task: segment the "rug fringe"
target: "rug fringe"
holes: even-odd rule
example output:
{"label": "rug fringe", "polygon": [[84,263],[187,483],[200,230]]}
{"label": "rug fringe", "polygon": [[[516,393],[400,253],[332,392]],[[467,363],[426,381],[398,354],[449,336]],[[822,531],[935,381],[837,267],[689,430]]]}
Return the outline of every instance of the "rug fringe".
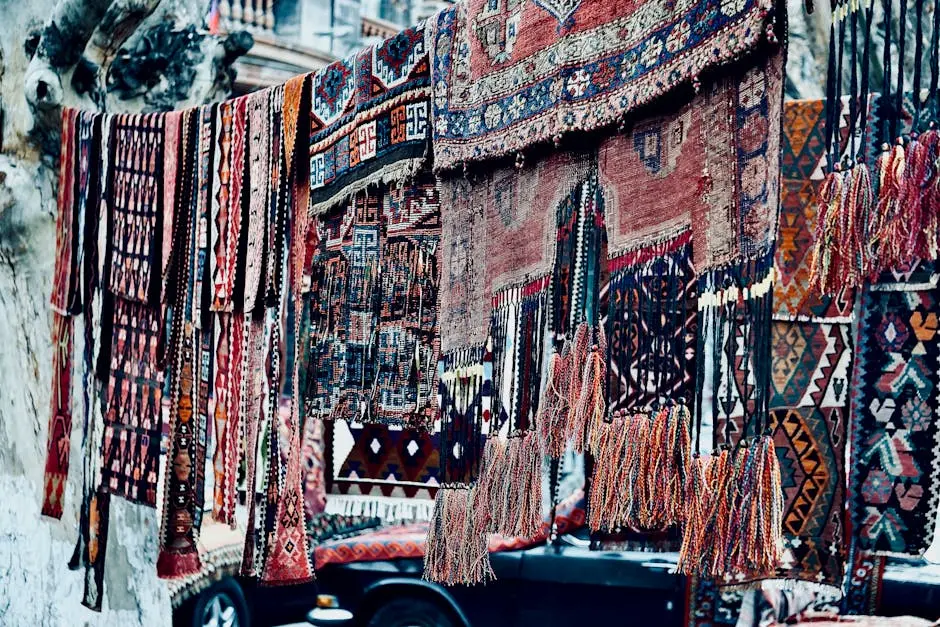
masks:
{"label": "rug fringe", "polygon": [[469,585],[488,582],[495,578],[490,562],[487,547],[487,533],[478,531],[480,526],[473,506],[476,499],[475,488],[461,487],[444,487],[438,492],[432,518],[427,533],[423,579],[445,585]]}

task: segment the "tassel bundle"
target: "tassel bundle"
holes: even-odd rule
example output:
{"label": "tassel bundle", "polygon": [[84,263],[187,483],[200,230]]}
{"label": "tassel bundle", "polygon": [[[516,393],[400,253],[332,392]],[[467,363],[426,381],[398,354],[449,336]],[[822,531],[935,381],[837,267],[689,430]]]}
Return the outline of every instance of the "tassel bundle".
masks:
{"label": "tassel bundle", "polygon": [[742,445],[734,451],[724,450],[710,458],[703,457],[693,460],[686,485],[689,515],[685,524],[677,569],[679,573],[708,575],[729,580],[735,575],[763,577],[772,576],[781,559],[783,500],[779,465],[771,438],[765,435],[747,446]]}
{"label": "tassel bundle", "polygon": [[446,486],[439,490],[427,536],[423,579],[447,585],[471,585],[486,582],[495,579],[489,558],[487,546],[487,533],[479,531],[480,525],[474,505],[476,500],[476,489],[465,486],[450,487]]}
{"label": "tassel bundle", "polygon": [[838,228],[844,194],[844,185],[843,174],[839,168],[827,174],[818,191],[815,245],[811,266],[811,285],[816,286],[821,293],[829,293],[831,287],[837,284],[840,252],[836,244],[842,238]]}
{"label": "tassel bundle", "polygon": [[474,503],[474,510],[479,513],[477,520],[480,532],[488,532],[494,527],[494,521],[501,520],[504,502],[499,487],[506,470],[507,454],[506,448],[498,435],[490,435],[487,439],[484,451],[481,476],[475,492]]}
{"label": "tassel bundle", "polygon": [[689,433],[689,411],[683,404],[660,408],[652,418],[643,414],[631,416],[619,415],[597,429],[596,459],[592,483],[589,523],[592,530],[626,527],[642,531],[659,531],[685,521],[685,494],[691,463],[691,441]]}
{"label": "tassel bundle", "polygon": [[489,531],[510,537],[534,537],[540,531],[542,523],[541,507],[542,501],[542,455],[538,437],[530,430],[509,439],[502,461],[494,454],[493,468],[484,468],[484,479],[479,488],[487,491],[491,505]]}
{"label": "tassel bundle", "polygon": [[569,415],[569,403],[568,390],[571,376],[569,367],[571,358],[569,352],[565,351],[561,353],[555,352],[550,359],[546,388],[539,406],[536,422],[538,426],[543,453],[557,460],[564,454],[567,444],[567,430]]}
{"label": "tassel bundle", "polygon": [[569,385],[569,421],[568,438],[572,443],[574,452],[596,451],[601,426],[605,420],[606,410],[605,389],[607,373],[607,345],[606,336],[602,327],[596,329],[596,342],[591,345],[591,337],[595,332],[583,322],[578,329],[572,354],[571,379]]}

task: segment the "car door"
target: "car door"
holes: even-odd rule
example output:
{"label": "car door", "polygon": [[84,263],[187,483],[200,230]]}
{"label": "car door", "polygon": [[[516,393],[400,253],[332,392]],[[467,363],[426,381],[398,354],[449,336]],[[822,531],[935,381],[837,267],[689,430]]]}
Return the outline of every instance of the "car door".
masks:
{"label": "car door", "polygon": [[523,552],[517,588],[517,625],[568,626],[582,623],[608,625],[655,625],[659,627],[680,626],[683,621],[685,590],[685,578],[672,573],[676,555],[626,551],[591,551],[586,544],[577,547],[573,537],[563,536],[560,543],[539,547]]}

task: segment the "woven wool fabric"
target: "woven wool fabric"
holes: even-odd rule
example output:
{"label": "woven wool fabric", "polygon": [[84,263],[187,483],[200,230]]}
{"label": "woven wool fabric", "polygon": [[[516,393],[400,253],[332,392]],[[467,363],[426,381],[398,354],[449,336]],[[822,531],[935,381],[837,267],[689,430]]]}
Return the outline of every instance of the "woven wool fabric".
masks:
{"label": "woven wool fabric", "polygon": [[433,417],[439,344],[437,328],[439,271],[440,213],[439,192],[434,178],[426,173],[411,183],[394,187],[381,187],[317,217],[319,248],[313,260],[311,289],[310,340],[304,411],[309,418],[357,418],[373,421],[427,425]]}
{"label": "woven wool fabric", "polygon": [[217,113],[212,203],[212,241],[211,260],[212,289],[211,311],[233,311],[238,255],[241,232],[242,185],[245,168],[246,97],[221,103]]}
{"label": "woven wool fabric", "polygon": [[[779,150],[783,79],[782,55],[778,52],[745,72],[739,80],[731,80],[727,88],[731,106],[731,140],[735,156],[730,180],[734,182],[728,211],[711,215],[728,216],[728,221],[711,222],[708,227],[731,230],[732,262],[719,264],[699,273],[699,352],[696,356],[701,386],[697,393],[699,399],[711,399],[701,405],[699,416],[704,421],[712,420],[717,432],[737,433],[749,422],[767,422],[770,364],[760,357],[770,337],[771,298],[775,273],[773,266],[779,204]],[[748,301],[730,302],[720,296],[729,285],[735,290],[748,289]],[[726,176],[715,177],[704,171],[703,188],[712,192]],[[700,224],[705,218],[693,214],[693,224]],[[720,261],[726,253],[721,249],[714,261]],[[695,250],[699,239],[695,238],[692,245]]]}
{"label": "woven wool fabric", "polygon": [[182,112],[169,112],[165,114],[164,127],[163,200],[162,199],[163,217],[162,247],[161,256],[161,284],[160,303],[167,303],[167,284],[168,274],[172,253],[175,201],[179,174],[177,170],[179,161],[180,139]]}
{"label": "woven wool fabric", "polygon": [[200,152],[200,114],[197,109],[184,112],[181,123],[180,178],[174,213],[173,256],[168,286],[174,307],[171,324],[169,348],[170,384],[169,439],[165,462],[163,511],[160,533],[160,552],[157,564],[158,576],[171,578],[199,572],[201,566],[197,549],[198,526],[195,522],[197,503],[197,466],[204,464],[197,441],[200,436],[196,418],[196,388],[198,359],[195,329],[192,320],[192,296],[195,266],[196,232],[195,200],[197,176],[195,171]]}
{"label": "woven wool fabric", "polygon": [[849,325],[783,321],[775,321],[773,325],[771,419],[772,435],[780,464],[784,503],[783,523],[784,553],[776,578],[805,581],[841,589],[844,571],[844,547],[846,535],[843,525],[843,515],[845,504],[844,471],[853,347]]}
{"label": "woven wool fabric", "polygon": [[552,274],[557,234],[556,217],[551,209],[561,204],[568,194],[589,176],[591,159],[573,153],[557,152],[528,168],[500,167],[480,173],[477,178],[447,177],[442,179],[442,239],[444,247],[441,271],[441,349],[446,352],[484,345],[489,330],[492,307],[497,294],[507,290],[534,286]]}
{"label": "woven wool fabric", "polygon": [[47,437],[47,448],[44,475],[42,514],[55,518],[61,518],[65,485],[68,475],[72,421],[71,395],[71,379],[73,344],[73,327],[70,319],[53,311],[53,322],[52,341],[53,351],[51,409]]}
{"label": "woven wool fabric", "polygon": [[428,152],[429,129],[429,60],[425,42],[424,24],[403,30],[393,37],[343,60],[337,61],[312,76],[312,107],[310,123],[310,200],[314,212],[323,211],[352,194],[376,183],[399,181],[418,173]]}
{"label": "woven wool fabric", "polygon": [[887,554],[921,556],[932,540],[940,491],[940,423],[936,419],[940,390],[940,336],[937,325],[940,303],[936,289],[921,292],[875,291],[867,289],[862,294],[859,312],[859,343],[852,383],[854,411],[850,428],[852,443],[850,486],[852,523],[860,541],[860,549]]}
{"label": "woven wool fabric", "polygon": [[109,288],[116,296],[142,303],[156,302],[159,292],[159,276],[162,269],[162,229],[164,129],[164,116],[156,114],[118,115],[111,138],[113,154],[111,165],[110,202],[112,229],[111,271]]}
{"label": "woven wool fabric", "polygon": [[326,466],[324,436],[324,424],[322,420],[310,419],[304,423],[304,432],[302,444],[302,453],[304,484],[304,503],[307,520],[324,511],[326,504],[326,489],[325,482],[327,470]]}
{"label": "woven wool fabric", "polygon": [[163,373],[158,364],[159,347],[163,331],[159,313],[146,306],[118,298],[115,305],[111,353],[111,368],[107,394],[107,410],[102,451],[102,480],[105,489],[132,501],[155,507],[160,444]]}
{"label": "woven wool fabric", "polygon": [[[62,213],[57,221],[62,229],[67,230],[71,243],[58,253],[65,254],[74,249],[74,258],[67,262],[57,255],[57,265],[71,266],[69,279],[71,294],[62,301],[74,307],[73,313],[82,313],[87,317],[82,329],[87,329],[91,315],[90,304],[94,299],[98,284],[97,277],[99,206],[101,143],[100,121],[92,114],[79,112],[74,122],[75,164],[74,172],[75,188],[73,219],[69,218],[68,225],[62,223]],[[72,407],[71,372],[73,360],[73,324],[58,306],[53,306],[53,365],[52,400],[47,442],[42,513],[59,519],[62,514],[62,501],[70,460],[70,440],[72,425]],[[93,386],[83,379],[83,389],[88,390]],[[85,342],[94,345],[90,330]],[[87,362],[83,359],[82,364],[91,367],[91,358]],[[64,233],[57,231],[57,237],[63,237]],[[88,347],[89,356],[94,347]]]}
{"label": "woven wool fabric", "polygon": [[[778,243],[775,264],[779,275],[774,294],[774,316],[783,319],[813,320],[827,322],[848,321],[852,314],[855,297],[853,289],[834,295],[822,295],[809,284],[816,229],[817,193],[829,163],[825,143],[826,137],[825,100],[802,100],[785,102],[781,168],[782,179]],[[849,124],[849,103],[847,97],[840,102],[839,131],[843,146],[848,138]],[[870,116],[867,129],[871,130],[874,125]],[[874,98],[868,109],[873,110]]]}
{"label": "woven wool fabric", "polygon": [[472,0],[438,14],[431,33],[435,168],[450,169],[464,162],[505,155],[571,130],[589,130],[614,123],[630,112],[684,83],[694,81],[704,69],[728,62],[758,44],[773,13],[773,4],[765,0],[745,0],[717,5],[709,0],[687,0],[676,4],[654,0],[642,2],[583,0],[532,3],[519,0]]}
{"label": "woven wool fabric", "polygon": [[75,176],[77,163],[76,144],[76,122],[79,115],[79,111],[63,107],[62,116],[62,129],[59,160],[59,184],[57,200],[56,235],[56,248],[52,290],[50,302],[52,309],[62,315],[74,313],[78,293],[75,267],[80,253],[76,250],[78,234],[81,225],[77,223],[75,196]]}
{"label": "woven wool fabric", "polygon": [[667,400],[693,399],[695,390],[695,370],[697,294],[691,251],[691,231],[685,230],[676,237],[617,256],[609,264],[610,279],[602,288],[600,296],[604,313],[603,322],[607,331],[610,355],[607,393],[609,413],[614,414],[621,410],[634,410]]}
{"label": "woven wool fabric", "polygon": [[353,515],[376,515],[387,521],[392,520],[428,519],[435,494],[440,481],[440,435],[436,430],[432,432],[415,429],[400,429],[380,424],[365,424],[340,420],[332,425],[329,457],[332,461],[332,469],[323,469],[330,474],[328,480],[327,511]]}
{"label": "woven wool fabric", "polygon": [[269,199],[270,185],[270,115],[271,89],[254,92],[247,97],[249,181],[250,187],[248,221],[242,228],[247,228],[244,294],[243,301],[245,311],[253,311],[259,294],[263,269],[265,244],[265,224]]}

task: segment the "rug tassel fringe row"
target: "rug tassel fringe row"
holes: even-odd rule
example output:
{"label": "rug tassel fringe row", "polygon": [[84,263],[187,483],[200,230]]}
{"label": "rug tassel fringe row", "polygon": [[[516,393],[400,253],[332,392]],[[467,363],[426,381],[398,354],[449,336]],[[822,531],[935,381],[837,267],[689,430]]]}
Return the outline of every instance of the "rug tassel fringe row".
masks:
{"label": "rug tassel fringe row", "polygon": [[487,533],[481,530],[482,525],[479,519],[481,512],[475,507],[478,487],[461,486],[443,486],[437,493],[434,511],[427,535],[423,578],[427,580],[448,585],[470,585],[482,583],[495,579],[489,558],[487,544]]}
{"label": "rug tassel fringe row", "polygon": [[712,456],[696,457],[692,462],[685,489],[688,517],[684,525],[677,569],[679,573],[707,575],[723,578],[726,584],[732,573],[772,577],[781,558],[783,501],[779,465],[771,437],[765,436],[732,450],[725,449]]}

